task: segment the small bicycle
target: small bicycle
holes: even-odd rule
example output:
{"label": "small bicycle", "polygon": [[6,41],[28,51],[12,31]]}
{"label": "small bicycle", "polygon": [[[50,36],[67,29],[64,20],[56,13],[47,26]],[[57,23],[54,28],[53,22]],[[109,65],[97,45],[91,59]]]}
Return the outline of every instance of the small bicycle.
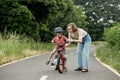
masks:
{"label": "small bicycle", "polygon": [[[54,67],[56,71],[57,69],[59,73],[63,73],[64,71],[67,72],[66,63],[67,58],[66,57],[68,56],[65,55],[65,51],[64,47],[65,43],[64,45],[60,44],[58,50],[57,48],[57,53],[58,53],[55,57],[55,58],[51,64],[51,67]],[[47,65],[51,62],[49,61],[45,63],[47,64]]]}
{"label": "small bicycle", "polygon": [[63,45],[59,45],[60,48],[57,50],[58,54],[57,55],[57,62],[55,70],[58,70],[59,73],[63,73],[64,71],[67,72],[67,69],[65,65],[66,63],[67,58],[65,56],[63,52],[64,52]]}

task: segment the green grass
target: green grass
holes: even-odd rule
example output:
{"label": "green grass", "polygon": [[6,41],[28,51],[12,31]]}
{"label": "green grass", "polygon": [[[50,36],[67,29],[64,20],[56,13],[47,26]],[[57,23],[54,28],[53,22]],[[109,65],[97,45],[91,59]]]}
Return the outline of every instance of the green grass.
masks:
{"label": "green grass", "polygon": [[[97,52],[96,56],[103,62],[109,65],[115,69],[115,71],[116,69],[119,74],[120,72],[120,51],[113,48],[109,46],[108,46],[107,42],[106,44],[102,44],[102,46],[99,46],[98,50],[97,48]],[[99,45],[99,44],[98,43],[98,45]]]}
{"label": "green grass", "polygon": [[[21,36],[14,34],[10,34],[8,35],[7,35],[3,37],[0,35],[0,65],[16,60],[24,58],[30,56],[43,53],[47,52],[51,52],[52,50],[55,46],[54,44],[50,43],[40,42],[36,42],[30,39],[23,36]],[[68,47],[66,48],[70,48],[76,46],[73,44]]]}
{"label": "green grass", "polygon": [[50,43],[44,43],[36,42],[28,38],[24,37],[21,38],[19,35],[11,34],[8,36],[5,37],[7,38],[3,38],[0,34],[0,46],[1,44],[0,49],[0,65],[1,65],[8,62],[16,60],[27,57],[28,56],[34,55],[50,51],[54,48],[54,45]]}
{"label": "green grass", "polygon": [[102,41],[94,41],[93,40],[92,45],[99,46],[97,47],[102,46],[103,46],[107,44],[106,42]]}

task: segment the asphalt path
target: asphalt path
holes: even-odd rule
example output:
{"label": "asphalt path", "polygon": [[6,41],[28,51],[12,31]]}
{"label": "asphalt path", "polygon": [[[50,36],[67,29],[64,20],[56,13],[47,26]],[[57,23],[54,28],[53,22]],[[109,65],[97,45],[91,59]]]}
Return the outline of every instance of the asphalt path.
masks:
{"label": "asphalt path", "polygon": [[113,72],[109,69],[104,66],[99,62],[95,59],[94,55],[96,48],[97,47],[93,46],[91,48],[90,57],[89,68],[89,72],[74,71],[75,68],[77,68],[77,56],[76,49],[67,50],[66,53],[68,55],[67,58],[67,65],[68,71],[63,73],[64,74],[60,74],[57,70],[56,72],[53,67],[50,67],[50,65],[46,65],[45,63],[49,55],[49,53],[47,53],[30,58],[13,63],[2,67],[0,67],[0,80],[120,80],[120,77]]}

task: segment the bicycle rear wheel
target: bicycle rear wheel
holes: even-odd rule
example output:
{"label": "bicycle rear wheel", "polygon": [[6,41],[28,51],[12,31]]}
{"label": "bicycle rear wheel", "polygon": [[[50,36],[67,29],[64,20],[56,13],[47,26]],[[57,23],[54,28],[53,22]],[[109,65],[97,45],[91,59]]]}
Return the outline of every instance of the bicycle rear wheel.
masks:
{"label": "bicycle rear wheel", "polygon": [[57,61],[57,69],[59,73],[63,73],[64,69],[65,69],[64,60],[61,56],[60,56]]}

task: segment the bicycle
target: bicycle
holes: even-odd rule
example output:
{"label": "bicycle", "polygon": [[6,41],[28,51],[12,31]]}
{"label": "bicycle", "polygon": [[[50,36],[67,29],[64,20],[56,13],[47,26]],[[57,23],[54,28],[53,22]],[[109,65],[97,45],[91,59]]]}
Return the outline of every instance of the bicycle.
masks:
{"label": "bicycle", "polygon": [[57,62],[55,70],[58,70],[59,73],[63,73],[64,71],[67,72],[67,69],[65,65],[66,63],[66,59],[67,59],[64,54],[63,51],[64,51],[63,46],[64,45],[59,45],[60,48],[56,51],[58,52],[57,58]]}

